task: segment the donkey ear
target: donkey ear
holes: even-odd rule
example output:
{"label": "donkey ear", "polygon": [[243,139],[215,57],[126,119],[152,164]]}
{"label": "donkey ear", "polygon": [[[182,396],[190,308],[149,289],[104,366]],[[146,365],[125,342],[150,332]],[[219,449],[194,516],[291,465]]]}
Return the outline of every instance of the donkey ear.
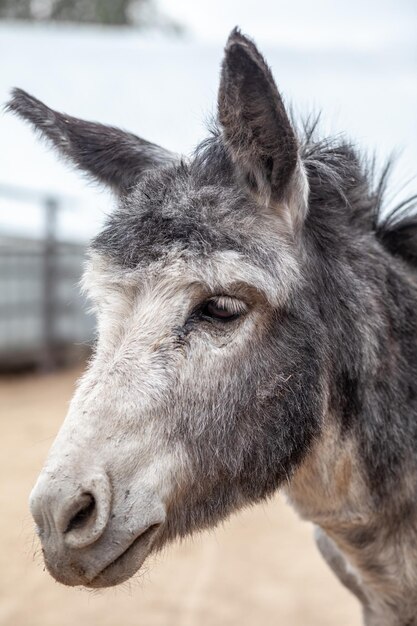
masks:
{"label": "donkey ear", "polygon": [[[291,211],[305,212],[306,198],[306,183],[298,152],[298,142],[270,70],[254,43],[235,29],[230,35],[226,45],[224,60],[222,66],[218,103],[219,121],[223,130],[223,137],[230,155],[246,182],[251,192],[264,204],[283,204],[293,198],[299,196],[298,207],[290,206]],[[293,216],[298,221],[301,216]]]}
{"label": "donkey ear", "polygon": [[176,155],[138,137],[116,128],[71,117],[53,110],[32,96],[19,89],[15,89],[6,108],[31,123],[36,130],[53,144],[60,154],[97,180],[111,187],[115,191],[121,194],[129,190],[135,183],[143,172],[152,168],[169,164],[177,159]]}

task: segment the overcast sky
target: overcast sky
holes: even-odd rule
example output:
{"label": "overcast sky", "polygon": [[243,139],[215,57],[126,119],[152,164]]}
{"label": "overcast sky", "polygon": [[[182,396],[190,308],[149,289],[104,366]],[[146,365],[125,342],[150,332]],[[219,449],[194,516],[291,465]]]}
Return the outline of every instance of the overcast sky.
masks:
{"label": "overcast sky", "polygon": [[265,44],[313,47],[371,49],[382,46],[401,45],[406,41],[417,41],[417,0],[214,0],[158,0],[158,4],[164,12],[186,26],[191,34],[200,41],[222,42],[233,27],[238,24],[243,31]]}

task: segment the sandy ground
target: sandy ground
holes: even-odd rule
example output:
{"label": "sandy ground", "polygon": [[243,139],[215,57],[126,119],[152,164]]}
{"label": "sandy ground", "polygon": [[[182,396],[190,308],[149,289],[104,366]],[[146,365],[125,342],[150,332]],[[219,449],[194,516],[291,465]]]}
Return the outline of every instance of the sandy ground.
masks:
{"label": "sandy ground", "polygon": [[146,572],[121,588],[98,593],[64,587],[54,582],[44,570],[33,535],[32,523],[27,508],[27,497],[49,446],[65,413],[78,371],[69,371],[47,376],[0,380],[0,408],[1,422],[0,455],[0,625],[11,626],[270,626],[360,626],[360,612],[356,602],[335,579],[316,551],[310,525],[300,521],[280,497],[267,505],[255,507],[234,517],[222,527],[166,550],[166,554],[149,563]]}

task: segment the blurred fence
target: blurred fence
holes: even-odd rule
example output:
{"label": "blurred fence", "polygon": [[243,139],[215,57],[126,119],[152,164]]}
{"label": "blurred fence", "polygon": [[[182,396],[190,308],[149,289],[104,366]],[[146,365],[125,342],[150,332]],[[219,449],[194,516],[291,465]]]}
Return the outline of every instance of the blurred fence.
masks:
{"label": "blurred fence", "polygon": [[94,333],[94,318],[88,314],[84,297],[80,293],[79,286],[85,255],[85,245],[73,242],[58,240],[56,236],[57,215],[60,209],[60,199],[48,195],[42,201],[45,217],[44,237],[36,239],[0,234],[0,369],[4,370],[33,365],[47,369],[51,369],[62,363],[74,360],[87,352]]}

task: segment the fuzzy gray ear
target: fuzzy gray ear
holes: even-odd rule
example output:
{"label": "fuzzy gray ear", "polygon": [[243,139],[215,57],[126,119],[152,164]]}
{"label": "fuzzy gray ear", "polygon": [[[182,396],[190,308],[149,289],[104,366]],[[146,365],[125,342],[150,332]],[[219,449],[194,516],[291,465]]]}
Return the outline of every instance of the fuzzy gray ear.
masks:
{"label": "fuzzy gray ear", "polygon": [[[223,137],[230,155],[246,182],[251,192],[258,197],[263,204],[278,204],[298,197],[299,208],[290,207],[291,211],[305,212],[306,196],[306,182],[299,158],[297,139],[270,70],[254,43],[235,29],[230,35],[225,48],[218,99],[218,117],[223,130]],[[300,216],[293,215],[292,220],[298,220]]]}
{"label": "fuzzy gray ear", "polygon": [[144,171],[171,163],[178,159],[176,155],[138,137],[116,128],[71,117],[53,110],[32,96],[20,89],[15,89],[6,108],[26,120],[47,139],[52,143],[59,153],[95,179],[109,186],[119,194],[123,194],[132,187]]}

